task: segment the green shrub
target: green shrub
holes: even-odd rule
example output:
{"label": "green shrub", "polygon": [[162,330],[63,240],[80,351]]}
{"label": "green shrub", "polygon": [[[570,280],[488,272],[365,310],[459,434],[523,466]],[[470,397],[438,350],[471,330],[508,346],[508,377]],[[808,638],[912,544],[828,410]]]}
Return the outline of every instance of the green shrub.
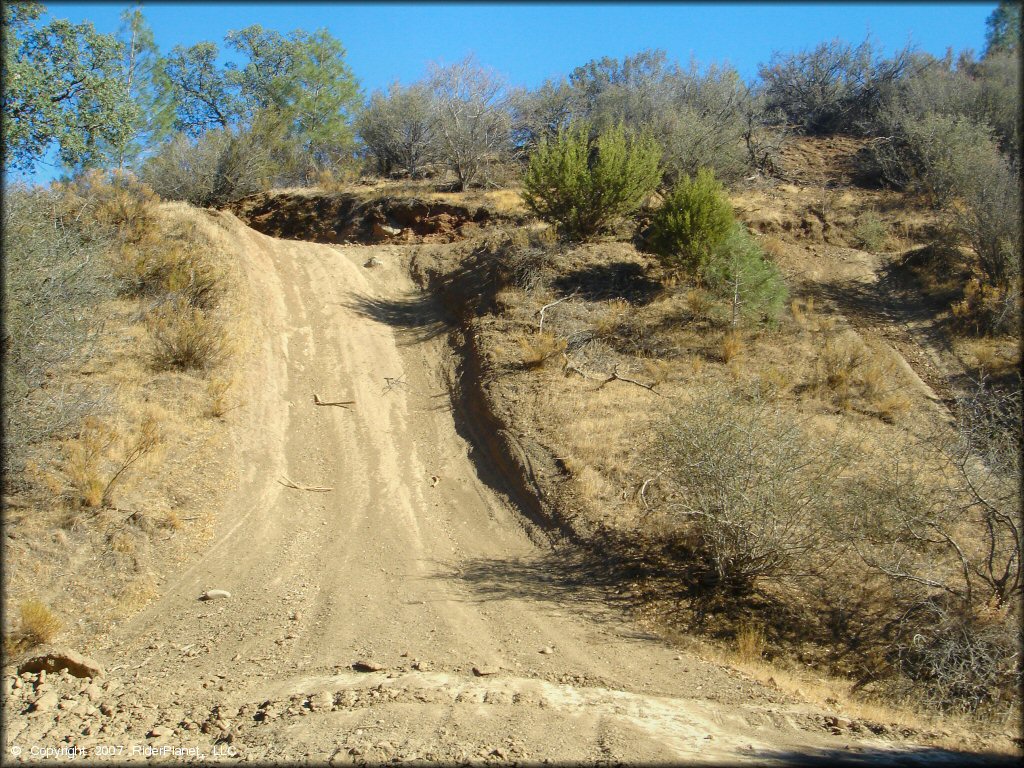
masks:
{"label": "green shrub", "polygon": [[712,257],[732,231],[734,223],[733,211],[722,186],[709,169],[701,169],[694,178],[686,177],[675,187],[655,215],[647,242],[649,247],[666,262],[700,279]]}
{"label": "green shrub", "polygon": [[643,135],[628,139],[621,125],[608,130],[591,142],[589,124],[581,123],[559,131],[555,139],[542,141],[531,157],[524,180],[523,199],[527,206],[542,219],[557,224],[569,239],[588,239],[636,210],[658,183],[660,151],[654,141]]}
{"label": "green shrub", "polygon": [[858,218],[852,233],[856,243],[860,248],[873,252],[880,250],[884,244],[887,234],[887,228],[875,213],[867,212]]}
{"label": "green shrub", "polygon": [[742,224],[736,223],[721,245],[713,255],[706,269],[706,277],[710,288],[721,297],[729,301],[731,308],[731,325],[737,325],[740,319],[776,321],[786,301],[788,290],[776,265],[765,258],[761,247]]}

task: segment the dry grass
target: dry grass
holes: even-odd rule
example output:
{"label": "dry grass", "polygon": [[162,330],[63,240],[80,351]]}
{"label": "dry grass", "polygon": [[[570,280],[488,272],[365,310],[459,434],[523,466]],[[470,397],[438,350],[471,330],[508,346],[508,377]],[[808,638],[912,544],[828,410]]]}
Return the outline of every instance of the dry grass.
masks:
{"label": "dry grass", "polygon": [[21,602],[19,606],[19,623],[17,629],[5,638],[5,653],[10,654],[18,654],[35,647],[49,643],[61,630],[63,626],[62,622],[52,613],[48,607],[38,600],[30,599]]}
{"label": "dry grass", "polygon": [[723,335],[720,346],[720,355],[722,362],[728,364],[738,359],[745,352],[745,344],[742,335],[736,331],[729,331]]}
{"label": "dry grass", "polygon": [[765,637],[763,631],[752,623],[744,623],[738,630],[736,636],[736,653],[741,662],[748,663],[760,660],[764,656],[765,644]]}
{"label": "dry grass", "polygon": [[548,332],[535,334],[522,336],[519,340],[522,365],[528,370],[535,370],[544,366],[550,361],[556,358],[566,347],[565,339],[560,339],[553,334]]}
{"label": "dry grass", "polygon": [[907,385],[895,362],[886,350],[869,348],[855,332],[849,330],[842,332],[825,332],[813,368],[809,389],[821,398],[843,410],[859,410],[891,422],[909,409],[910,402],[906,394]]}
{"label": "dry grass", "polygon": [[[156,206],[156,229],[149,229],[148,210],[134,211],[127,200],[113,199],[96,228],[121,230],[108,249],[95,254],[92,263],[105,270],[111,289],[91,311],[100,321],[86,360],[49,372],[47,393],[103,393],[102,409],[81,407],[82,415],[52,437],[27,446],[24,468],[17,479],[23,514],[5,516],[5,523],[24,545],[5,548],[10,578],[5,585],[10,606],[25,596],[52,595],[51,609],[59,615],[86,614],[67,628],[69,642],[77,644],[137,607],[143,600],[117,598],[119,589],[137,574],[134,568],[123,568],[126,557],[158,572],[193,551],[199,540],[212,536],[208,520],[225,468],[232,471],[231,452],[224,450],[225,430],[203,416],[208,402],[214,410],[229,409],[229,395],[244,396],[215,382],[173,370],[153,371],[146,317],[147,305],[174,297],[180,306],[217,305],[204,313],[228,324],[229,330],[252,334],[242,321],[248,314],[244,296],[236,289],[239,233],[234,223],[178,203]],[[127,527],[118,538],[109,538],[103,533],[121,514],[114,507],[147,510],[153,527]],[[73,213],[91,221],[100,202],[82,199]],[[226,382],[236,375],[238,360],[230,360],[215,373]],[[139,258],[135,290],[127,276],[127,257]],[[156,472],[154,458],[163,453],[170,454],[163,469]],[[94,579],[97,568],[104,571],[104,579]],[[158,550],[153,537],[162,538]]]}
{"label": "dry grass", "polygon": [[219,375],[211,378],[207,385],[207,392],[208,402],[205,412],[210,418],[221,418],[238,405],[230,396],[232,390],[235,386],[235,381],[230,377]]}
{"label": "dry grass", "polygon": [[106,466],[113,448],[120,435],[116,428],[95,417],[89,417],[84,422],[78,436],[65,442],[65,472],[71,486],[70,497],[73,505],[95,508],[101,505],[107,485]]}

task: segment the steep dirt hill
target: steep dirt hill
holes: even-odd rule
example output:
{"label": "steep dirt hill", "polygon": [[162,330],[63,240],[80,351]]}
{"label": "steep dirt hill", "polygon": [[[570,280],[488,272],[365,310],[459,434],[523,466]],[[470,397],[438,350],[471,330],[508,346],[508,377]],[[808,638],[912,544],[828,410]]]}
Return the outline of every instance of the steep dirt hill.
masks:
{"label": "steep dirt hill", "polygon": [[[234,416],[244,469],[211,545],[178,573],[147,609],[84,649],[108,668],[96,683],[55,675],[5,678],[5,756],[33,760],[30,746],[82,748],[94,763],[159,757],[192,763],[214,760],[369,762],[422,760],[446,762],[790,762],[794,759],[919,761],[954,760],[951,754],[917,749],[895,733],[850,728],[850,721],[678,651],[607,606],[594,586],[554,590],[545,563],[560,552],[504,498],[502,475],[460,437],[449,389],[454,365],[441,310],[413,287],[402,245],[334,246],[268,238],[224,212],[220,220],[245,263],[258,342],[249,363],[245,406]],[[213,589],[229,591],[227,599],[199,599]]]}

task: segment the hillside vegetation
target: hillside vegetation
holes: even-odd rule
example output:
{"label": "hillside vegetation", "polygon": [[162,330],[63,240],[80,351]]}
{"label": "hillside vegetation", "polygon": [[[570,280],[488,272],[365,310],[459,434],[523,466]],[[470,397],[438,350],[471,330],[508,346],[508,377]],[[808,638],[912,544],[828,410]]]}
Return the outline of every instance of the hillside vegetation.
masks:
{"label": "hillside vegetation", "polygon": [[443,304],[460,363],[462,393],[485,405],[522,484],[589,577],[663,634],[707,639],[766,676],[826,674],[841,695],[969,717],[1007,731],[1019,715],[1022,571],[1020,322],[1021,308],[1019,4],[999,3],[984,55],[936,58],[909,48],[885,58],[870,43],[827,42],[807,51],[775,53],[749,84],[727,65],[681,66],[658,50],[591,61],[533,90],[517,88],[473,58],[430,69],[420,81],[361,98],[342,45],[325,31],[281,33],[252,24],[224,39],[241,63],[221,67],[212,41],[160,52],[140,11],[127,12],[120,37],[46,18],[42,5],[5,4],[5,170],[30,169],[49,149],[58,151],[68,177],[45,187],[4,183],[4,391],[5,655],[12,658],[57,637],[81,641],[155,597],[161,577],[210,537],[211,522],[234,471],[229,413],[245,404],[235,377],[251,336],[237,250],[207,208],[227,208],[262,232],[295,239],[408,245],[414,277]]}

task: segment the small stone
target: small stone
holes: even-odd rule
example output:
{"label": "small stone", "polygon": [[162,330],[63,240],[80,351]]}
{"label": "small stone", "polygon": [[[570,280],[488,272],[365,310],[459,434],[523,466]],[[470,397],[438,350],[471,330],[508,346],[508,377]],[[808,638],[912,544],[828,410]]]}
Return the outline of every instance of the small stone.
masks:
{"label": "small stone", "polygon": [[369,660],[360,660],[352,664],[351,667],[354,671],[363,672],[375,672],[384,670],[385,666]]}
{"label": "small stone", "polygon": [[166,726],[156,726],[149,731],[146,738],[164,738],[173,735],[173,729]]}
{"label": "small stone", "polygon": [[60,695],[54,691],[48,691],[37,698],[33,703],[30,709],[33,712],[41,712],[50,711],[60,703]]}
{"label": "small stone", "polygon": [[114,712],[113,707],[109,703],[105,702],[99,705],[99,709],[102,714],[106,716],[111,716]]}
{"label": "small stone", "polygon": [[497,666],[489,665],[482,665],[478,666],[474,666],[472,669],[473,674],[478,677],[489,676],[498,674],[500,670]]}
{"label": "small stone", "polygon": [[205,601],[220,599],[226,599],[231,597],[231,593],[226,590],[220,589],[211,589],[202,594],[199,599]]}
{"label": "small stone", "polygon": [[545,655],[550,655],[555,652],[553,647],[549,646],[545,646],[544,648],[540,649],[539,653]]}
{"label": "small stone", "polygon": [[321,692],[309,698],[310,708],[314,711],[318,711],[331,710],[333,703],[333,697],[331,693],[327,692]]}

